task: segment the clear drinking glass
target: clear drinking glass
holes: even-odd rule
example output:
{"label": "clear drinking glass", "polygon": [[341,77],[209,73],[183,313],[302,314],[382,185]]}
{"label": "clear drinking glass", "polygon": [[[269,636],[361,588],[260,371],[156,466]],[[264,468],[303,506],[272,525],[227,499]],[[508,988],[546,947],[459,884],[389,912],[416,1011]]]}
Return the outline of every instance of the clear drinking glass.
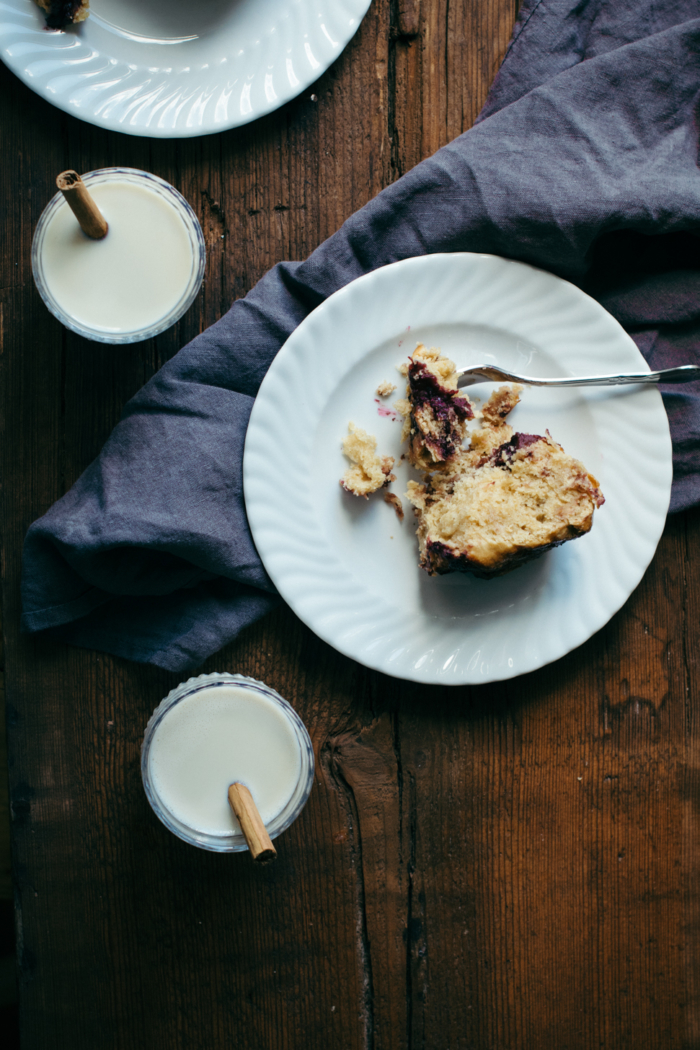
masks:
{"label": "clear drinking glass", "polygon": [[156,815],[167,828],[181,839],[197,847],[217,852],[240,852],[248,848],[242,832],[233,831],[229,834],[211,834],[183,823],[168,807],[157,791],[151,772],[149,760],[151,744],[158,726],[175,705],[201,691],[224,685],[234,685],[238,688],[253,691],[259,697],[278,708],[290,725],[299,748],[299,778],[288,802],[277,816],[266,825],[270,838],[274,839],[287,829],[299,815],[307,800],[312,786],[315,766],[312,744],[305,726],[292,706],[270,687],[252,678],[238,674],[214,673],[193,678],[175,688],[156,708],[147,725],[141,751],[141,769],[144,787],[148,800]]}
{"label": "clear drinking glass", "polygon": [[171,185],[156,175],[133,168],[114,167],[97,170],[80,176],[88,188],[107,182],[133,182],[156,193],[165,201],[175,208],[184,224],[191,248],[192,263],[188,281],[180,298],[168,313],[146,327],[131,331],[113,332],[93,328],[67,314],[52,295],[44,272],[42,251],[46,232],[58,208],[68,207],[60,191],[53,197],[41,215],[33,237],[31,254],[32,272],[39,293],[50,312],[68,329],[92,341],[113,344],[126,344],[142,341],[160,334],[180,319],[193,302],[201,286],[205,270],[206,252],[202,231],[196,215],[184,197]]}

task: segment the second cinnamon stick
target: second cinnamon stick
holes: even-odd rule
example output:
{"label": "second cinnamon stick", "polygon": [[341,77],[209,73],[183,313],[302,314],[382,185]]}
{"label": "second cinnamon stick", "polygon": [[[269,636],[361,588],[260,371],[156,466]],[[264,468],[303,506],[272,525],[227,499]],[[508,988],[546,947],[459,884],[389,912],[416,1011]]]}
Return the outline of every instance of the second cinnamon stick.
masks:
{"label": "second cinnamon stick", "polygon": [[84,233],[89,237],[96,240],[104,238],[108,231],[108,224],[95,202],[79,174],[73,170],[67,170],[57,176],[56,184],[76,217]]}
{"label": "second cinnamon stick", "polygon": [[256,805],[248,788],[239,781],[230,785],[228,792],[229,802],[238,820],[254,861],[264,863],[275,859],[276,851],[271,841]]}

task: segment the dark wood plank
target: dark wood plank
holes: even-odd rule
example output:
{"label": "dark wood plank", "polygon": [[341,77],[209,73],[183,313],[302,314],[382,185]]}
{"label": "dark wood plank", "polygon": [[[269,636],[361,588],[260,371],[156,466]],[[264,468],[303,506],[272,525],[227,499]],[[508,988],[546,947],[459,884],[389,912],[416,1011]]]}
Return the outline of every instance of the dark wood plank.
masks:
{"label": "dark wood plank", "polygon": [[[127,400],[157,367],[280,259],[302,258],[381,188],[471,124],[506,45],[515,12],[513,0],[378,0],[338,63],[304,96],[254,125],[207,139],[161,143],[109,134],[55,112],[0,67],[3,253],[0,285],[4,459],[4,608],[24,1047],[90,1050],[295,1047],[569,1050],[700,1047],[698,857],[700,783],[697,728],[700,514],[672,521],[646,578],[620,614],[588,644],[547,669],[511,682],[474,689],[429,689],[377,675],[336,654],[283,608],[212,659],[204,670],[234,670],[266,680],[292,702],[310,728],[317,757],[316,784],[302,818],[282,837],[276,866],[256,872],[244,857],[219,857],[189,848],[165,832],[148,808],[139,779],[139,747],[146,719],[176,678],[152,668],[17,635],[19,556],[25,530],[92,460]],[[47,315],[32,285],[28,249],[34,224],[51,194],[55,172],[71,164],[84,170],[113,164],[147,168],[179,186],[201,216],[209,253],[205,289],[182,323],[149,345],[109,350],[69,336]]]}
{"label": "dark wood plank", "polygon": [[483,104],[489,87],[506,51],[518,7],[517,0],[476,3],[465,0],[438,3],[427,0],[399,0],[397,16],[393,30],[391,64],[394,87],[391,111],[394,175],[399,176],[472,126]]}

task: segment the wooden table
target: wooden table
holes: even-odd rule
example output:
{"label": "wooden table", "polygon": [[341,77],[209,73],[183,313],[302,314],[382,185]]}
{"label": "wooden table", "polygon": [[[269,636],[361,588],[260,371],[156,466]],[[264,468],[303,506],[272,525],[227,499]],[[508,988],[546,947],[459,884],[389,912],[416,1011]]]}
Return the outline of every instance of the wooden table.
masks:
{"label": "wooden table", "polygon": [[[697,844],[700,831],[700,758],[698,750],[699,515],[672,519],[646,578],[624,608],[595,638],[556,664],[514,681],[477,688],[426,688],[386,678],[337,655],[284,608],[247,632],[203,668],[238,671],[266,680],[294,704],[311,731],[317,754],[317,779],[307,809],[281,840],[277,865],[256,871],[246,856],[218,856],[188,847],[162,828],[147,806],[139,776],[139,747],[147,717],[177,678],[162,671],[18,635],[20,550],[24,532],[94,458],[125,403],[167,358],[242,295],[278,260],[302,258],[385,185],[472,124],[507,44],[516,0],[375,0],[355,40],[310,92],[264,120],[234,132],[188,141],[159,142],[103,132],[53,110],[0,66],[3,255],[0,297],[2,391],[5,423],[3,590],[24,1050],[384,1049],[572,1050],[700,1047],[700,915]],[[29,251],[33,228],[61,169],[87,170],[116,163],[152,170],[178,186],[201,217],[209,254],[206,284],[195,306],[175,329],[149,343],[110,349],[75,338],[49,316],[32,284]]]}

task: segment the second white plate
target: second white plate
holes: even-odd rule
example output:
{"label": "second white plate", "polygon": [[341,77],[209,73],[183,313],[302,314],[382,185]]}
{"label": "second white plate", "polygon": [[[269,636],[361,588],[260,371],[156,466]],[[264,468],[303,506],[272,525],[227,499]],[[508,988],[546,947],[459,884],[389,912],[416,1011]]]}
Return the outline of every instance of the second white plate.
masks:
{"label": "second white plate", "polygon": [[303,92],[330,66],[355,34],[371,0],[91,0],[91,17],[63,32],[46,32],[43,13],[32,0],[0,0],[0,58],[33,90],[59,108],[93,124],[135,135],[166,138],[202,135],[242,125],[272,111]]}
{"label": "second white plate", "polygon": [[[492,256],[463,253],[414,258],[376,270],[334,294],[301,324],[275,358],[256,399],[247,436],[244,464],[246,506],[255,542],[268,572],[291,608],[320,636],[343,653],[387,674],[422,682],[458,685],[504,679],[544,666],[584,642],[618,610],[638,584],[655,551],[666,518],[672,475],[671,444],[667,419],[658,390],[648,387],[545,390],[526,388],[510,419],[517,430],[538,434],[546,430],[599,479],[607,503],[596,513],[592,532],[507,575],[490,581],[459,574],[432,578],[419,569],[413,516],[407,503],[403,524],[379,495],[367,501],[343,493],[338,482],[347,465],[340,447],[350,419],[378,436],[379,452],[400,457],[400,422],[380,413],[375,393],[378,382],[391,378],[402,397],[405,384],[394,368],[420,343],[439,347],[461,366],[491,361],[535,377],[640,370],[647,368],[633,341],[599,304],[565,281],[531,267]],[[399,463],[394,491],[402,497],[410,469]],[[485,385],[467,391],[484,399],[493,387]]]}

